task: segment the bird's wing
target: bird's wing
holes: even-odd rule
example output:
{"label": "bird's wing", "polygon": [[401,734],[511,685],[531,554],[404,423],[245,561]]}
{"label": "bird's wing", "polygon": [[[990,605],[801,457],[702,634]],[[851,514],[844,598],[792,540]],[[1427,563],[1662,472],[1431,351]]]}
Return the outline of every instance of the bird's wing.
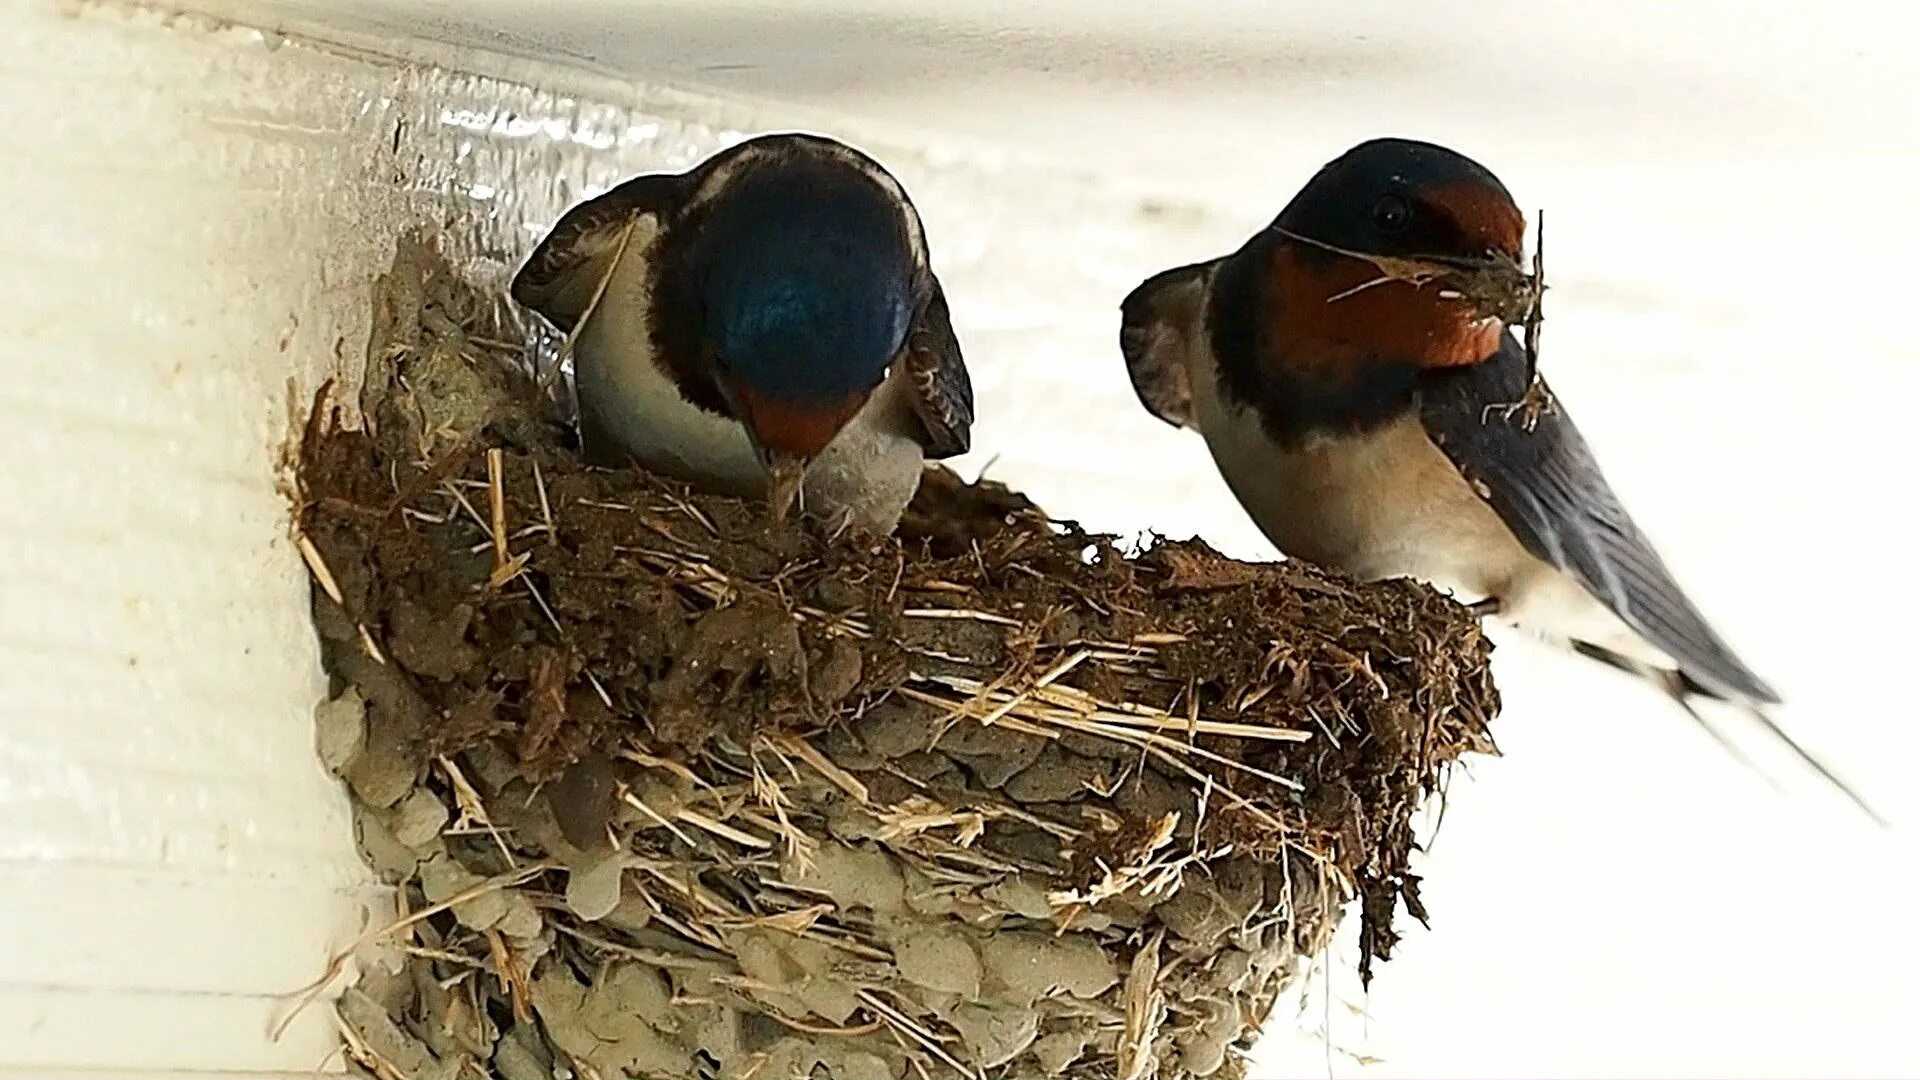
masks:
{"label": "bird's wing", "polygon": [[681,199],[688,178],[680,175],[654,174],[633,178],[568,210],[542,241],[516,275],[510,289],[515,301],[540,313],[563,332],[569,332],[587,310],[627,236],[628,226],[647,214],[662,215],[671,211]]}
{"label": "bird's wing", "polygon": [[1145,408],[1156,417],[1176,427],[1193,427],[1191,386],[1187,358],[1190,334],[1201,331],[1208,285],[1219,260],[1165,270],[1137,286],[1123,301],[1120,346],[1134,390]]}
{"label": "bird's wing", "polygon": [[928,458],[939,459],[961,455],[969,449],[974,410],[972,386],[951,321],[950,312],[939,279],[931,277],[928,297],[909,328],[904,354],[914,411],[925,431],[924,447]]}
{"label": "bird's wing", "polygon": [[1778,703],[1778,695],[1736,656],[1687,597],[1611,488],[1583,437],[1561,405],[1530,415],[1504,407],[1521,400],[1527,389],[1528,366],[1521,345],[1508,334],[1497,356],[1481,364],[1429,373],[1421,391],[1421,416],[1429,437],[1462,472],[1531,554],[1568,573],[1632,629],[1673,659],[1681,671],[1713,695],[1748,705]]}

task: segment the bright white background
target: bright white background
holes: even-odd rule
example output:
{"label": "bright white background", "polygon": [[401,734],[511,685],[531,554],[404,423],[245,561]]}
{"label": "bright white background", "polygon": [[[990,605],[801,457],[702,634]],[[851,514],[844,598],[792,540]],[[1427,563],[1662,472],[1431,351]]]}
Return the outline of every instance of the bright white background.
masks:
{"label": "bright white background", "polygon": [[[1359,139],[1389,132],[1447,141],[1499,171],[1524,205],[1549,210],[1551,294],[1544,363],[1624,495],[1706,609],[1791,701],[1783,719],[1902,822],[1917,824],[1913,516],[1915,250],[1920,250],[1920,52],[1906,5],[1797,2],[1164,3],[840,0],[802,4],[677,1],[503,7],[484,21],[524,49],[552,49],[604,68],[1012,146],[1071,168],[1223,209],[1195,232],[1188,258],[1224,252],[1269,218],[1316,166]],[[1329,1020],[1338,1046],[1385,1060],[1371,1071],[1335,1053],[1333,1072],[1390,1075],[1911,1075],[1918,1072],[1914,834],[1878,835],[1776,756],[1790,795],[1777,794],[1727,760],[1655,694],[1517,641],[1499,651],[1504,760],[1483,762],[1456,788],[1426,872],[1435,930],[1412,935],[1364,1000],[1336,977],[1333,1009],[1309,1008],[1308,1027]],[[976,367],[1037,390],[983,423],[982,456],[1003,453],[999,475],[1036,491],[1051,510],[1103,527],[1203,534],[1240,553],[1264,553],[1192,438],[1165,430],[1134,405],[1112,347],[1113,312],[1096,310],[1046,371],[998,372],[991,350],[975,347]],[[1323,1049],[1278,1033],[1264,1050],[1263,1075],[1325,1071]],[[1080,387],[1086,413],[1063,422],[1057,380]],[[1157,265],[1110,266],[1116,299]]]}
{"label": "bright white background", "polygon": [[[1412,934],[1362,999],[1334,957],[1331,1004],[1314,1001],[1299,1027],[1331,1026],[1336,1052],[1276,1024],[1258,1075],[1914,1075],[1912,426],[1920,59],[1904,4],[1451,1],[1448,3],[1109,3],[1101,0],[192,3],[262,21],[287,12],[758,102],[755,117],[813,127],[837,117],[894,145],[944,145],[955,161],[1006,152],[1007,185],[1045,168],[1148,194],[1163,212],[1149,241],[1119,199],[1009,212],[1024,190],[999,197],[939,181],[939,159],[902,168],[916,184],[936,255],[958,266],[955,308],[984,413],[973,463],[993,468],[1056,513],[1120,531],[1198,532],[1239,554],[1266,555],[1195,440],[1140,412],[1115,355],[1113,304],[1155,269],[1229,250],[1277,209],[1318,164],[1365,137],[1389,132],[1455,144],[1496,170],[1551,231],[1546,369],[1647,529],[1717,623],[1789,697],[1784,721],[1870,793],[1907,831],[1881,835],[1771,754],[1779,795],[1727,761],[1654,694],[1516,641],[1498,655],[1507,708],[1498,730],[1506,754],[1455,784],[1424,889],[1436,927]],[[289,334],[304,362],[325,357],[307,263],[273,261],[356,229],[375,174],[359,149],[386,143],[346,115],[379,67],[198,44],[253,81],[206,82],[230,150],[156,198],[150,214],[101,201],[97,218],[135,232],[146,255],[111,310],[134,312],[137,347],[92,348],[87,304],[54,303],[47,269],[22,263],[29,316],[19,353],[50,381],[15,387],[6,400],[47,430],[92,414],[36,406],[37,392],[75,370],[96,374],[94,413],[147,404],[172,416],[178,397],[209,417],[261,390],[279,412],[280,369],[188,379],[219,321],[266,310],[248,288],[309,317]],[[54,191],[36,176],[137,182],[164,148],[108,159],[59,141],[59,131],[91,133],[71,96],[12,131],[14,159],[52,164],[52,173],[0,172],[8,191],[25,191],[27,249],[63,252],[68,277],[136,264],[116,261],[110,232],[63,244]],[[222,434],[246,515],[190,507],[180,535],[204,541],[211,521],[239,520],[248,544],[278,543],[267,597],[237,596],[291,641],[304,587],[273,521],[265,438],[273,419],[249,404],[246,431]],[[274,709],[274,784],[311,764],[294,760],[316,682],[310,660],[288,673]],[[393,229],[459,191],[412,188],[412,203],[382,195],[376,232],[327,264],[335,281],[357,282]],[[127,65],[87,69],[73,89],[136,110],[128,73],[185,80],[143,29]],[[327,185],[326,221],[280,235],[269,196],[304,174]],[[138,533],[103,525],[101,564],[178,585]],[[61,456],[32,442],[27,457],[49,514],[102,489],[55,484]],[[425,75],[394,92],[449,130],[465,120],[431,106],[434,95],[499,92]],[[180,275],[165,211],[192,210],[206,276]],[[247,261],[231,257],[222,176],[247,177]],[[521,168],[514,212],[547,220],[559,194]],[[141,656],[194,647],[201,624],[156,623]],[[154,392],[127,389],[155,341],[177,362]],[[55,5],[6,0],[56,47],[76,31],[42,16]],[[278,989],[306,969],[303,946],[252,979]],[[578,136],[566,160],[575,182],[608,162]],[[203,429],[158,426],[161,452],[201,446]],[[94,477],[144,491],[134,454]],[[305,72],[300,111],[273,98],[274,79]],[[111,707],[155,701],[153,686],[129,674]],[[206,137],[192,120],[151,116],[151,131]],[[359,308],[357,284],[325,285],[326,306]],[[34,72],[37,55],[0,56],[0,76]],[[197,306],[145,306],[159,281]],[[1026,251],[1028,262],[995,268],[981,253]],[[1070,266],[1073,279],[1035,280],[1037,267]],[[498,129],[475,143],[509,161]]]}

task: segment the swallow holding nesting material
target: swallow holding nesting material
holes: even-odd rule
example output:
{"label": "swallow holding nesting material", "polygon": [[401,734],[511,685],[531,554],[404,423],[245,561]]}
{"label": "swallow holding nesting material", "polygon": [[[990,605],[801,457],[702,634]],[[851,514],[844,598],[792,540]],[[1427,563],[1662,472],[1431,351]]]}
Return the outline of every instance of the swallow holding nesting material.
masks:
{"label": "swallow holding nesting material", "polygon": [[[1367,579],[1409,576],[1478,601],[1476,609],[1655,682],[1704,725],[1690,699],[1717,699],[1742,707],[1824,778],[1859,803],[1859,797],[1764,713],[1779,695],[1739,659],[1686,596],[1607,482],[1581,434],[1533,371],[1541,280],[1521,264],[1526,220],[1499,179],[1481,165],[1442,146],[1382,138],[1361,144],[1321,169],[1271,223],[1230,256],[1162,272],[1137,287],[1122,303],[1121,347],[1135,390],[1147,410],[1172,425],[1199,430],[1233,493],[1281,552]],[[1507,330],[1525,322],[1527,346]]]}
{"label": "swallow holding nesting material", "polygon": [[512,282],[512,296],[571,336],[583,448],[598,465],[638,464],[707,490],[766,499],[773,517],[784,517],[795,503],[829,521],[890,532],[916,489],[924,461],[962,454],[969,446],[973,394],[940,284],[930,269],[922,222],[899,182],[871,158],[837,141],[809,135],[778,134],[754,138],[718,153],[687,173],[642,175],[570,209],[545,237]]}

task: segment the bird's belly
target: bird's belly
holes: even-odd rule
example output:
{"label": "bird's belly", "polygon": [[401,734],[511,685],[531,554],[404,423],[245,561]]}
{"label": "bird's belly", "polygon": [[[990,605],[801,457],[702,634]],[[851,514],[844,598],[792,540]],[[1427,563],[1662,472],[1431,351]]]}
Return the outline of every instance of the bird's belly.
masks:
{"label": "bird's belly", "polygon": [[1298,449],[1283,449],[1268,436],[1255,413],[1222,399],[1212,368],[1200,366],[1193,381],[1195,420],[1230,488],[1261,530],[1284,554],[1368,580],[1410,576],[1466,600],[1493,598],[1500,602],[1499,618],[1529,634],[1559,643],[1588,642],[1657,666],[1672,666],[1671,658],[1644,640],[1571,575],[1530,553],[1431,440],[1414,413],[1367,434],[1325,439]]}
{"label": "bird's belly", "polygon": [[1510,583],[1544,565],[1530,556],[1429,439],[1412,415],[1365,434],[1321,439],[1299,449],[1283,449],[1267,435],[1253,412],[1211,402],[1202,411],[1202,429],[1225,480],[1260,528],[1283,553],[1369,580],[1402,576],[1418,578],[1467,599],[1502,594]]}
{"label": "bird's belly", "polygon": [[1555,642],[1586,641],[1654,664],[1672,662],[1641,639],[1572,576],[1529,553],[1426,435],[1416,416],[1410,416],[1368,434],[1322,441],[1297,450],[1282,450],[1264,433],[1254,415],[1197,402],[1208,443],[1230,488],[1268,538],[1286,555],[1336,569],[1363,580],[1408,577],[1430,583],[1464,601],[1492,597],[1500,601],[1500,620]]}
{"label": "bird's belly", "polygon": [[806,510],[830,519],[843,515],[867,530],[891,532],[917,489],[924,463],[924,450],[916,436],[915,421],[906,394],[905,371],[897,367],[866,404],[809,467],[803,491]]}

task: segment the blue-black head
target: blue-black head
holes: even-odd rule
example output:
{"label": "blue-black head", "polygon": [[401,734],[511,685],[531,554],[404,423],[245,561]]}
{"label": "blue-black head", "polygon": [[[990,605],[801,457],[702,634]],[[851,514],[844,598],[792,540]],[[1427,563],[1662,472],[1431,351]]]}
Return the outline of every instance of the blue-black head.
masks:
{"label": "blue-black head", "polygon": [[1495,256],[1518,260],[1526,222],[1507,189],[1491,171],[1459,152],[1431,143],[1399,138],[1378,138],[1359,144],[1320,169],[1279,215],[1275,225],[1348,250],[1398,257],[1477,258]]}
{"label": "blue-black head", "polygon": [[1318,170],[1273,222],[1225,262],[1214,281],[1208,328],[1217,353],[1238,359],[1221,367],[1232,396],[1258,407],[1271,435],[1289,443],[1319,432],[1365,430],[1404,413],[1425,371],[1477,364],[1496,354],[1505,340],[1507,319],[1519,317],[1534,294],[1520,258],[1526,222],[1507,189],[1492,172],[1466,156],[1433,143],[1383,137],[1359,144]]}
{"label": "blue-black head", "polygon": [[850,158],[809,154],[772,157],[727,180],[703,215],[685,256],[700,311],[702,332],[721,381],[764,454],[804,459],[817,455],[881,382],[906,337],[916,301],[916,266],[907,207]]}

